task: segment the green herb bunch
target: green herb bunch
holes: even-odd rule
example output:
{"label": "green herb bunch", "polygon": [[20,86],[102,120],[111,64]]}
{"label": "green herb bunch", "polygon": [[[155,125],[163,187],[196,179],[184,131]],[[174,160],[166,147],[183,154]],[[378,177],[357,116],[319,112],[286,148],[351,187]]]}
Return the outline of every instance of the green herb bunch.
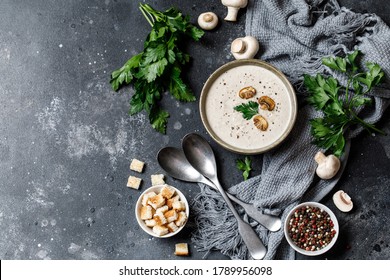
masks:
{"label": "green herb bunch", "polygon": [[188,16],[183,16],[181,12],[175,8],[171,8],[163,12],[157,11],[147,4],[140,4],[141,11],[152,27],[151,31],[147,37],[144,44],[144,50],[130,59],[119,69],[112,72],[110,82],[114,91],[116,91],[125,84],[133,84],[135,92],[130,101],[130,109],[129,114],[133,115],[145,110],[148,114],[150,123],[154,129],[161,133],[166,133],[166,126],[169,113],[160,107],[159,102],[164,92],[169,91],[177,100],[188,102],[196,99],[189,87],[183,81],[181,75],[182,72],[181,67],[189,62],[190,56],[178,47],[187,37],[197,41],[203,36],[204,32],[191,24]]}
{"label": "green herb bunch", "polygon": [[314,143],[318,146],[327,150],[331,150],[338,157],[342,155],[344,151],[345,141],[344,134],[350,125],[360,125],[369,131],[384,134],[384,132],[378,129],[373,124],[369,124],[357,116],[356,109],[359,107],[372,104],[372,99],[365,95],[371,91],[373,87],[381,83],[384,78],[384,73],[378,64],[369,62],[366,65],[367,71],[361,70],[356,60],[360,53],[357,49],[356,51],[343,57],[327,57],[322,59],[322,64],[334,70],[344,73],[348,79],[345,87],[341,85],[338,80],[332,77],[325,77],[319,73],[316,76],[304,75],[304,83],[309,92],[308,102],[316,108],[324,113],[324,117],[311,120],[311,132],[314,138]]}

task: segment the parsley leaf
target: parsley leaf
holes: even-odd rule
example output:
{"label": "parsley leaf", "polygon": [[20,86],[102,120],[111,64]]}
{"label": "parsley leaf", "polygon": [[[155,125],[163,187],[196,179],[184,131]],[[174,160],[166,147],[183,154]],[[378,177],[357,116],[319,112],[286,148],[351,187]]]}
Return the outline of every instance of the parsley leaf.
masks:
{"label": "parsley leaf", "polygon": [[146,50],[145,50],[142,62],[142,66],[146,66],[152,63],[163,59],[165,56],[167,49],[165,45],[160,44],[157,42],[153,42],[153,44],[150,44]]}
{"label": "parsley leaf", "polygon": [[369,71],[365,73],[361,76],[356,78],[358,82],[362,83],[367,87],[366,92],[368,92],[372,87],[377,85],[383,81],[384,77],[384,73],[378,64],[376,64],[368,62],[366,65],[369,70]]}
{"label": "parsley leaf", "polygon": [[247,120],[249,120],[254,116],[258,114],[258,103],[253,101],[249,101],[247,104],[243,103],[240,105],[234,107],[234,111],[235,110],[242,113],[243,117]]}
{"label": "parsley leaf", "polygon": [[314,106],[317,110],[319,110],[323,109],[326,104],[330,99],[330,98],[320,84],[322,79],[324,78],[320,75],[318,73],[316,77],[312,77],[308,75],[304,75],[304,83],[310,92],[314,93],[307,98],[308,102]]}
{"label": "parsley leaf", "polygon": [[166,128],[167,120],[169,116],[169,113],[166,111],[160,108],[155,108],[157,109],[153,110],[153,114],[151,114],[149,115],[151,124],[154,129],[164,134],[166,133]]}
{"label": "parsley leaf", "polygon": [[251,160],[250,158],[246,156],[244,160],[240,159],[237,159],[236,162],[236,167],[241,171],[243,171],[243,176],[244,180],[247,180],[249,177],[251,169],[252,171],[251,164]]}
{"label": "parsley leaf", "polygon": [[189,17],[185,16],[176,8],[171,8],[163,12],[155,10],[149,4],[140,4],[140,9],[143,14],[152,27],[152,29],[146,38],[143,51],[129,59],[121,68],[112,72],[110,82],[113,90],[117,91],[123,86],[129,84],[133,84],[135,92],[130,101],[130,107],[129,114],[133,115],[145,110],[149,117],[149,121],[153,128],[162,133],[166,134],[166,126],[169,113],[159,107],[159,102],[164,92],[169,91],[178,101],[195,101],[196,98],[190,89],[184,82],[181,75],[181,66],[186,64],[190,61],[190,56],[181,50],[182,43],[189,39],[197,41],[203,36],[204,32],[190,23]]}
{"label": "parsley leaf", "polygon": [[311,120],[311,132],[315,137],[313,143],[322,148],[326,149],[332,149],[334,156],[340,156],[343,152],[345,141],[343,134],[345,126],[347,122],[341,122],[337,119],[329,117],[319,118]]}
{"label": "parsley leaf", "polygon": [[114,90],[117,91],[123,83],[128,84],[132,81],[134,73],[136,73],[140,63],[143,53],[141,53],[137,55],[132,57],[131,59],[126,62],[126,64],[119,69],[112,72],[111,76],[111,80],[110,82]]}
{"label": "parsley leaf", "polygon": [[172,68],[170,84],[169,85],[169,90],[174,97],[178,100],[187,102],[191,101],[195,101],[195,97],[184,82],[182,80],[180,76],[181,71],[179,67],[176,66]]}
{"label": "parsley leaf", "polygon": [[147,82],[151,83],[156,80],[156,78],[161,76],[164,72],[165,68],[168,64],[168,62],[166,58],[157,61],[149,64],[141,68],[139,74],[147,80]]}
{"label": "parsley leaf", "polygon": [[199,41],[202,36],[203,36],[204,32],[201,30],[193,26],[191,27],[190,27],[188,31],[187,32],[187,33],[190,37],[196,41]]}
{"label": "parsley leaf", "polygon": [[349,126],[356,124],[361,125],[370,132],[374,131],[383,134],[385,133],[378,129],[373,125],[366,122],[357,116],[355,109],[361,106],[370,105],[373,101],[366,94],[375,86],[382,82],[384,78],[384,73],[379,65],[371,62],[366,63],[366,71],[361,70],[356,60],[361,52],[357,50],[350,54],[347,54],[344,58],[340,57],[327,57],[322,59],[322,63],[326,66],[332,69],[343,73],[347,76],[348,80],[346,87],[339,85],[339,83],[334,77],[325,77],[319,73],[315,76],[304,75],[304,83],[309,93],[307,100],[309,104],[313,105],[315,109],[322,111],[325,115],[321,118],[311,119],[311,132],[314,138],[313,142],[318,146],[327,150],[329,149],[337,156],[341,156],[344,151],[345,143],[344,135]]}

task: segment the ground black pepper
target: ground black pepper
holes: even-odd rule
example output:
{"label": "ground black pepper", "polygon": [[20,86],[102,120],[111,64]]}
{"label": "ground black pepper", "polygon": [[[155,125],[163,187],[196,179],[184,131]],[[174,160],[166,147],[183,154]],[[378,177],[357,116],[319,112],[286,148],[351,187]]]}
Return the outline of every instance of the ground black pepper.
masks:
{"label": "ground black pepper", "polygon": [[299,247],[307,251],[317,251],[327,246],[332,240],[336,233],[332,219],[327,212],[317,207],[311,206],[304,206],[295,210],[289,221],[288,230],[289,235],[294,243]]}

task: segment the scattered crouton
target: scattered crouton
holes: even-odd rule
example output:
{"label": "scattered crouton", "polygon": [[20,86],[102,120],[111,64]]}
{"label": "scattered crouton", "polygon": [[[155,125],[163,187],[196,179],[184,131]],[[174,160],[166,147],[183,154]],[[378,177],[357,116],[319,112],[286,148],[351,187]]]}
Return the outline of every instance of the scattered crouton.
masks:
{"label": "scattered crouton", "polygon": [[164,174],[153,174],[155,175],[151,175],[151,180],[152,186],[157,185],[161,185],[165,184],[164,178]]}
{"label": "scattered crouton", "polygon": [[188,244],[186,243],[177,243],[179,244],[175,244],[175,255],[180,256],[187,256],[189,255]]}
{"label": "scattered crouton", "polygon": [[160,236],[167,234],[169,231],[167,227],[158,225],[155,225],[152,230],[153,230],[153,232]]}
{"label": "scattered crouton", "polygon": [[133,159],[130,165],[130,169],[137,172],[142,173],[143,171],[143,170],[145,163],[137,159]]}
{"label": "scattered crouton", "polygon": [[140,185],[141,185],[142,179],[134,176],[129,176],[127,184],[127,187],[135,189],[139,189]]}

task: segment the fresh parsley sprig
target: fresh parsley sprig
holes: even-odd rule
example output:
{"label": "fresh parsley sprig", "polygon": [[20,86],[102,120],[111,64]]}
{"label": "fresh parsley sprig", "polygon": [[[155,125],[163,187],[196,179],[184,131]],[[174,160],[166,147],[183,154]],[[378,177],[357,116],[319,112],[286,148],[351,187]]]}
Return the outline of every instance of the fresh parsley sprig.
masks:
{"label": "fresh parsley sprig", "polygon": [[135,92],[131,99],[129,114],[133,115],[145,110],[149,116],[149,120],[153,128],[162,133],[166,134],[166,126],[169,113],[160,107],[159,102],[161,100],[163,92],[168,91],[173,95],[175,99],[186,102],[195,101],[196,99],[190,88],[184,82],[181,76],[182,71],[181,67],[189,62],[190,56],[178,47],[185,39],[190,38],[197,41],[203,36],[204,32],[190,23],[189,17],[185,16],[176,8],[171,8],[163,12],[158,11],[154,9],[149,5],[140,3],[140,10],[153,28],[145,40],[143,52],[136,55],[131,58],[119,69],[112,72],[110,82],[114,91],[118,91],[124,84],[133,84]]}
{"label": "fresh parsley sprig", "polygon": [[240,171],[244,171],[243,172],[242,176],[243,174],[244,181],[248,179],[250,174],[251,169],[252,171],[251,164],[251,160],[250,158],[246,156],[244,160],[240,159],[237,159],[236,162],[236,166]]}
{"label": "fresh parsley sprig", "polygon": [[254,116],[258,114],[258,109],[259,105],[258,103],[253,101],[249,101],[248,103],[243,103],[239,105],[234,107],[234,111],[235,110],[242,113],[243,117],[247,120],[249,120]]}
{"label": "fresh parsley sprig", "polygon": [[322,63],[327,67],[345,74],[348,79],[345,87],[341,85],[338,80],[332,77],[325,77],[319,73],[316,76],[304,75],[304,83],[309,92],[308,102],[316,108],[324,113],[324,117],[311,120],[311,132],[314,138],[314,143],[318,146],[327,150],[329,149],[337,156],[341,156],[344,151],[345,141],[344,135],[349,126],[356,124],[362,126],[369,131],[384,134],[384,132],[378,129],[373,124],[369,124],[357,116],[356,109],[361,106],[369,105],[373,102],[366,94],[371,91],[373,87],[381,83],[384,78],[384,73],[378,64],[369,62],[366,65],[367,71],[361,70],[357,62],[357,58],[361,52],[357,50],[343,57],[327,57],[322,59]]}

